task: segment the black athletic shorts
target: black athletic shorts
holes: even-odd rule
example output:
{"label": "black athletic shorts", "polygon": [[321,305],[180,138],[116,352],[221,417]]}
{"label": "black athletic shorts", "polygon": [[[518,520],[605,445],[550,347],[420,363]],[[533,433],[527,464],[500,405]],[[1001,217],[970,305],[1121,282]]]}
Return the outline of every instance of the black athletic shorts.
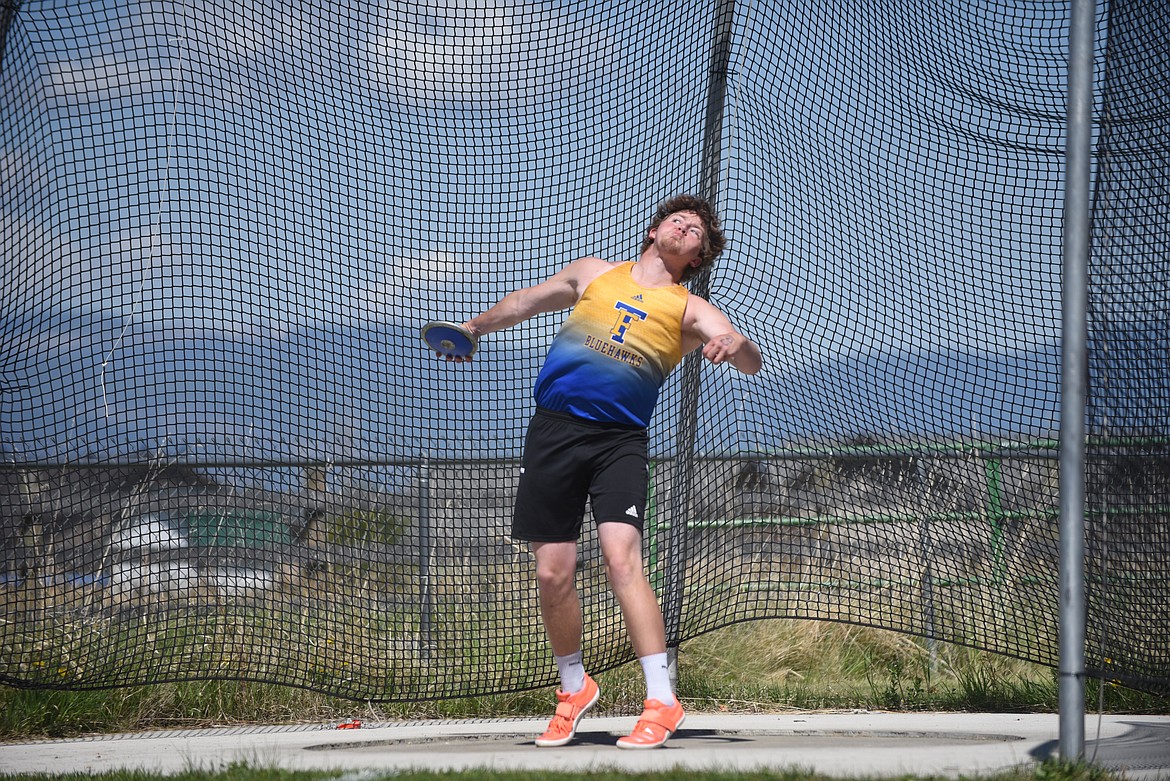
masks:
{"label": "black athletic shorts", "polygon": [[642,530],[647,501],[648,467],[647,431],[643,428],[596,422],[539,408],[528,425],[517,497],[514,509],[512,535],[515,539],[536,542],[563,542],[579,539],[587,496],[590,501],[595,522],[624,522]]}

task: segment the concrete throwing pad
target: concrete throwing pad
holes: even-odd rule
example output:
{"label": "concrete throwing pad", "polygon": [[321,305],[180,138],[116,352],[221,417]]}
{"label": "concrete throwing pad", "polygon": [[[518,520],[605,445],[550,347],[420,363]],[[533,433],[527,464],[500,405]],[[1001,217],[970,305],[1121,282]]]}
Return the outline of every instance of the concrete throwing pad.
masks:
{"label": "concrete throwing pad", "polygon": [[[1054,714],[857,713],[689,714],[685,725],[663,749],[629,752],[616,748],[616,739],[633,727],[635,717],[585,718],[573,743],[561,748],[538,748],[532,742],[547,720],[418,721],[372,724],[341,724],[160,731],[136,734],[0,744],[0,771],[11,773],[50,771],[57,773],[137,769],[163,774],[193,769],[215,770],[237,761],[253,766],[292,769],[397,771],[409,769],[452,770],[482,768],[562,771],[612,769],[641,772],[678,768],[727,770],[800,769],[837,777],[927,775],[955,778],[1028,766],[1056,754],[1060,718]],[[1085,719],[1086,758],[1138,781],[1170,781],[1170,716],[1104,716]]]}
{"label": "concrete throwing pad", "polygon": [[[891,741],[912,741],[916,747],[947,746],[971,741],[995,743],[1024,740],[1022,736],[949,733],[864,732],[766,731],[715,729],[690,729],[683,727],[670,739],[669,749],[747,746],[785,750],[838,747],[846,740],[851,750],[870,749],[888,747]],[[492,750],[543,751],[534,745],[532,733],[441,736],[323,744],[306,746],[306,750],[329,751],[368,751],[378,753],[390,751],[416,752],[420,747],[439,748],[445,751],[480,752],[490,745]],[[616,746],[617,741],[625,732],[589,732],[587,721],[575,738],[572,746]]]}
{"label": "concrete throwing pad", "polygon": [[1103,767],[1127,771],[1129,777],[1145,776],[1155,778],[1170,779],[1170,722],[1143,716],[1122,717],[1122,722],[1130,728],[1123,734],[1114,738],[1087,741],[1085,756]]}

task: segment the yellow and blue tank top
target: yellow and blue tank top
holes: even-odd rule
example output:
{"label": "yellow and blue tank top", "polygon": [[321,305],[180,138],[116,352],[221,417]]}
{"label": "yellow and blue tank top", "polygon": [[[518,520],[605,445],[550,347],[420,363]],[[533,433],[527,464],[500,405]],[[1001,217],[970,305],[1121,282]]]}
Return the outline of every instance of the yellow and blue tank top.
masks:
{"label": "yellow and blue tank top", "polygon": [[682,324],[688,293],[682,285],[645,289],[632,279],[633,262],[626,262],[603,273],[588,286],[552,342],[534,388],[537,406],[590,420],[648,427],[662,386],[668,374],[682,359]]}

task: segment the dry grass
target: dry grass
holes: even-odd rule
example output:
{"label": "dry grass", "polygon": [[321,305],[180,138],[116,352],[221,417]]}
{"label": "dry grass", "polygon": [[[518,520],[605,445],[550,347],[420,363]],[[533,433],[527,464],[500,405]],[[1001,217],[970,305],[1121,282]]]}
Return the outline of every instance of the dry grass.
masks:
{"label": "dry grass", "polygon": [[1055,707],[1055,687],[1051,671],[1039,665],[945,644],[931,644],[903,634],[848,624],[801,620],[778,620],[744,623],[716,631],[685,644],[679,660],[683,679],[697,698],[708,689],[708,699],[718,704],[721,692],[741,691],[741,702],[764,708],[780,706],[804,709],[869,708],[909,709],[966,707],[977,696],[1004,709],[1050,710]]}
{"label": "dry grass", "polygon": [[[686,642],[679,654],[680,694],[693,710],[727,711],[836,710],[842,709],[1031,711],[1052,713],[1056,708],[1056,687],[1051,669],[975,650],[943,645],[931,651],[923,642],[888,631],[815,621],[775,620],[737,624]],[[495,694],[487,697],[380,704],[337,698],[309,690],[245,681],[187,681],[93,691],[55,691],[0,688],[0,737],[54,736],[164,728],[261,723],[319,723],[358,718],[368,722],[402,719],[501,717],[546,714],[552,703],[551,689]],[[599,712],[614,715],[637,713],[644,695],[640,671],[634,663],[598,674],[604,693]],[[1098,707],[1097,693],[1107,695],[1099,706],[1110,712],[1170,712],[1170,700],[1109,686],[1101,693],[1092,684],[1087,698],[1091,710]]]}

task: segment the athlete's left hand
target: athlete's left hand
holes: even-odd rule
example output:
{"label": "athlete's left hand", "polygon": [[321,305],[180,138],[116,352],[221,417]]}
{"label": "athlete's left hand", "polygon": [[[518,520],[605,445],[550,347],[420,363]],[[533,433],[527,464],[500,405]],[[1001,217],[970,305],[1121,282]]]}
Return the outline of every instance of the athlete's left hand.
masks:
{"label": "athlete's left hand", "polygon": [[733,331],[716,336],[708,341],[704,346],[702,351],[705,358],[713,364],[717,365],[726,362],[736,365],[736,357],[746,344],[750,344],[749,340],[741,334]]}

